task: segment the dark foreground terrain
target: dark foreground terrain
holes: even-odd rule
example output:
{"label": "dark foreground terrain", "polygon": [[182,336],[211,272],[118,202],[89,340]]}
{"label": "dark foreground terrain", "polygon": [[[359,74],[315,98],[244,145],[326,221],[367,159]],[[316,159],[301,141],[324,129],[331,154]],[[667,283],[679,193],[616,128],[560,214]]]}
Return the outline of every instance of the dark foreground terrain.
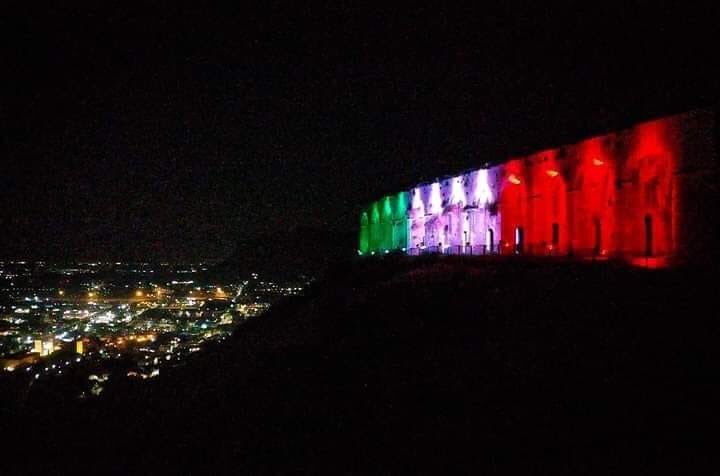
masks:
{"label": "dark foreground terrain", "polygon": [[720,400],[720,334],[717,323],[718,288],[715,273],[697,270],[651,271],[604,264],[463,260],[435,258],[409,260],[391,257],[381,261],[362,261],[332,270],[302,297],[281,302],[268,314],[240,327],[231,343],[207,351],[184,367],[149,384],[114,384],[95,402],[76,402],[45,395],[31,397],[24,408],[5,412],[3,474],[38,469],[128,473],[167,472],[201,474],[254,471],[347,472],[445,472],[475,468],[493,471],[556,472],[646,473],[665,472],[688,474],[719,469],[704,458],[719,436],[716,416]]}

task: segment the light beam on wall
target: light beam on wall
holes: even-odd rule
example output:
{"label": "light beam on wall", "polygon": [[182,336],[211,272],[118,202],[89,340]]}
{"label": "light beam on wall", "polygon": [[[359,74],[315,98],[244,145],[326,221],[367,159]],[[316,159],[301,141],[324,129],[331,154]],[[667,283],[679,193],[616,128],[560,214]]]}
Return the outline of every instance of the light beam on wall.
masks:
{"label": "light beam on wall", "polygon": [[453,205],[459,204],[464,206],[467,202],[463,185],[463,176],[459,176],[452,179],[452,184],[450,204]]}
{"label": "light beam on wall", "polygon": [[413,190],[412,205],[412,210],[416,216],[425,216],[425,206],[423,201],[420,187],[418,187]]}
{"label": "light beam on wall", "polygon": [[440,214],[442,211],[442,201],[440,183],[435,181],[431,186],[429,201],[429,208],[428,212],[431,214]]}
{"label": "light beam on wall", "polygon": [[477,173],[476,181],[475,194],[475,201],[479,207],[493,201],[493,196],[492,192],[488,178],[488,169],[480,169]]}

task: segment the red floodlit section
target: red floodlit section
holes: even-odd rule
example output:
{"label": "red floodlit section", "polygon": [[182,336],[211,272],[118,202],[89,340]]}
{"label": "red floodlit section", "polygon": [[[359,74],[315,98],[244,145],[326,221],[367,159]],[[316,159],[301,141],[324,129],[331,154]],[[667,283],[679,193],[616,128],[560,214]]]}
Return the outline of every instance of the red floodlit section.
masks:
{"label": "red floodlit section", "polygon": [[561,173],[562,165],[558,159],[558,149],[536,153],[527,159],[530,179],[530,223],[527,231],[528,241],[528,251],[537,255],[549,255],[565,254],[568,249],[567,189],[565,179]]}
{"label": "red floodlit section", "polygon": [[523,159],[516,159],[505,162],[500,187],[501,235],[504,242],[500,252],[507,254],[524,251],[523,247],[524,243],[517,243],[518,230],[520,230],[520,236],[524,238],[522,233],[528,224],[528,199],[527,186],[524,180],[525,168]]}
{"label": "red floodlit section", "polygon": [[616,161],[613,150],[608,145],[604,137],[588,139],[572,148],[572,173],[569,192],[570,210],[570,224],[572,237],[570,248],[573,253],[579,255],[606,256],[609,250],[615,250],[617,241],[616,224],[614,207],[615,201],[615,178]]}
{"label": "red floodlit section", "polygon": [[654,121],[636,126],[628,139],[627,159],[622,168],[620,195],[621,200],[618,212],[622,233],[621,252],[625,255],[636,257],[660,257],[672,254],[675,250],[673,227],[677,217],[674,216],[673,193],[675,186],[675,159],[676,153],[670,139],[673,136],[670,123],[663,121]]}
{"label": "red floodlit section", "polygon": [[678,204],[673,202],[677,189],[675,181],[677,146],[673,144],[679,134],[673,121],[659,120],[642,124],[630,130],[589,139],[574,145],[540,152],[505,163],[500,188],[499,208],[502,226],[503,252],[536,255],[568,255],[603,260],[620,257],[635,265],[651,268],[664,267],[677,248],[676,229]]}

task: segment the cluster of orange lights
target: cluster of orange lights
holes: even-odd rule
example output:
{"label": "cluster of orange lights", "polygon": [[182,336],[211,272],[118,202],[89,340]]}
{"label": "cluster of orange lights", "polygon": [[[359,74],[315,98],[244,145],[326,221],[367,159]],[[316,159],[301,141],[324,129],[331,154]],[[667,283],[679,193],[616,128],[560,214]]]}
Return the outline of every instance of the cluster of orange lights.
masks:
{"label": "cluster of orange lights", "polygon": [[[508,181],[513,184],[518,185],[522,183],[522,180],[515,174],[510,174],[508,177]],[[545,172],[550,178],[554,178],[559,176],[560,172],[555,169],[549,169]],[[596,157],[592,159],[592,163],[596,166],[600,166],[604,165],[604,161]]]}
{"label": "cluster of orange lights", "polygon": [[157,337],[153,334],[140,334],[138,335],[132,335],[125,337],[116,337],[114,344],[117,346],[122,346],[130,342],[136,342],[140,343],[147,342],[153,342]]}

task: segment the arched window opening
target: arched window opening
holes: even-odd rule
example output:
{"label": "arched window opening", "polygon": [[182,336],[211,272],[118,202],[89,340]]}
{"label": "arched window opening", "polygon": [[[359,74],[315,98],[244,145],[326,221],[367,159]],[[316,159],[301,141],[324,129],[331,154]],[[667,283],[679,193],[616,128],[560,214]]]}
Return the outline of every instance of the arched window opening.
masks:
{"label": "arched window opening", "polygon": [[602,231],[601,222],[599,218],[595,218],[594,220],[595,242],[593,250],[593,255],[598,255],[601,253],[602,245]]}
{"label": "arched window opening", "polygon": [[524,238],[524,231],[522,227],[518,225],[515,229],[515,250],[516,254],[520,254],[523,252]]}

